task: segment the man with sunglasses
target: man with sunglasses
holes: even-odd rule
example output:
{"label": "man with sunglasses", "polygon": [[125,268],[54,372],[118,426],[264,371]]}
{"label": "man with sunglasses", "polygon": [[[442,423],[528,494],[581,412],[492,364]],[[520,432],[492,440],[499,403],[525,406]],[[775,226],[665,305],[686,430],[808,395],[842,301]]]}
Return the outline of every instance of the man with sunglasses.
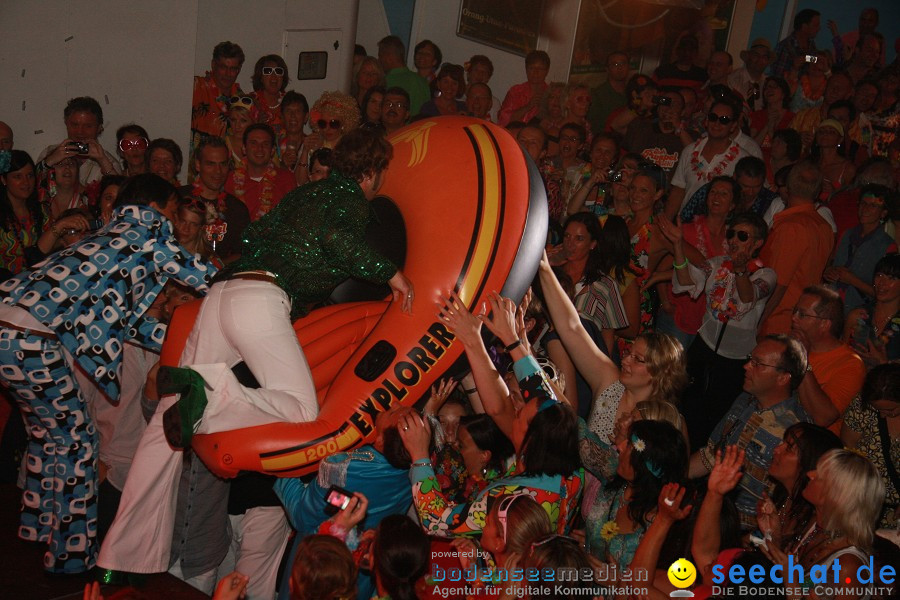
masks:
{"label": "man with sunglasses", "polygon": [[836,434],[840,433],[843,413],[860,390],[866,375],[866,370],[862,359],[841,341],[844,327],[844,305],[838,293],[821,285],[805,288],[793,308],[791,315],[791,335],[800,341],[808,351],[810,371],[797,389],[801,403],[816,424],[829,428]]}
{"label": "man with sunglasses", "polygon": [[64,111],[64,120],[67,136],[60,144],[48,146],[40,155],[36,164],[39,178],[47,178],[50,183],[54,181],[53,167],[58,163],[70,157],[80,161],[79,178],[82,187],[99,180],[103,175],[120,173],[116,158],[101,146],[98,139],[103,131],[103,113],[99,103],[92,97],[79,97],[69,100]]}
{"label": "man with sunglasses", "polygon": [[742,111],[742,102],[732,94],[727,94],[713,100],[706,120],[707,134],[683,149],[671,182],[672,186],[665,208],[665,214],[671,221],[680,212],[686,202],[704,185],[717,176],[733,174],[736,163],[748,153],[734,138],[739,129],[739,121]]}
{"label": "man with sunglasses", "polygon": [[739,395],[727,413],[715,428],[706,445],[691,456],[688,475],[692,478],[704,477],[710,473],[715,462],[717,453],[730,445],[736,445],[745,451],[744,467],[735,502],[743,531],[750,531],[757,528],[756,515],[757,502],[762,498],[768,484],[767,472],[776,448],[781,442],[785,429],[798,422],[808,422],[810,419],[796,393],[807,370],[807,355],[803,346],[794,338],[784,335],[771,335],[761,340],[746,359],[743,392]]}
{"label": "man with sunglasses", "polygon": [[227,115],[230,97],[244,95],[237,81],[240,72],[245,59],[241,46],[225,40],[214,47],[210,70],[203,76],[194,76],[191,122],[191,138],[189,155],[192,156],[202,140],[211,136],[223,137],[227,128]]}

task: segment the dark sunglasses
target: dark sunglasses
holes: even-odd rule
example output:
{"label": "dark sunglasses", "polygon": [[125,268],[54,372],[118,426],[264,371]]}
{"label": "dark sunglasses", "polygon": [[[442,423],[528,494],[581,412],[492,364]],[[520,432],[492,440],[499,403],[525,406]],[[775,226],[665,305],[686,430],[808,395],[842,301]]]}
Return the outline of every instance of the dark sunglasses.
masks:
{"label": "dark sunglasses", "polygon": [[284,75],[284,69],[281,67],[262,67],[262,75],[270,75],[274,74],[275,75],[280,76]]}
{"label": "dark sunglasses", "polygon": [[330,126],[331,129],[340,130],[342,127],[342,122],[337,119],[331,119],[329,122],[324,119],[319,119],[316,123],[318,129],[323,130]]}
{"label": "dark sunglasses", "polygon": [[750,235],[748,232],[741,230],[736,230],[732,228],[728,228],[726,231],[726,239],[731,240],[736,235],[739,241],[744,242],[748,241],[750,239]]}
{"label": "dark sunglasses", "polygon": [[724,115],[718,115],[712,112],[707,115],[707,120],[713,122],[717,121],[723,125],[727,125],[735,121],[735,118],[730,116]]}

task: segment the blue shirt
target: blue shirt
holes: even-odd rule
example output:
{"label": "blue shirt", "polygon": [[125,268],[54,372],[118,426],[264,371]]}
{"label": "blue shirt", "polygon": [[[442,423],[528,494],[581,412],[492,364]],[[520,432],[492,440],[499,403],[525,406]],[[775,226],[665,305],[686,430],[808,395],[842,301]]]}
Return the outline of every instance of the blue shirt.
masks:
{"label": "blue shirt", "polygon": [[781,443],[785,429],[798,422],[810,422],[810,418],[802,407],[797,396],[792,396],[768,408],[763,408],[755,397],[744,391],[734,402],[726,415],[717,425],[710,437],[707,446],[699,451],[705,465],[714,465],[716,451],[730,445],[736,445],[745,451],[744,474],[739,484],[739,491],[735,503],[740,515],[742,529],[756,529],[756,506],[768,484],[768,469],[773,457],[775,447]]}
{"label": "blue shirt", "polygon": [[77,363],[109,398],[118,399],[120,391],[119,375],[124,340],[130,338],[151,350],[160,351],[166,326],[151,318],[142,318],[170,277],[189,287],[205,292],[216,267],[194,256],[177,244],[170,221],[151,206],[127,205],[117,209],[108,225],[79,242],[52,255],[34,267],[0,284],[0,301],[24,309],[57,334],[61,343],[74,357]]}

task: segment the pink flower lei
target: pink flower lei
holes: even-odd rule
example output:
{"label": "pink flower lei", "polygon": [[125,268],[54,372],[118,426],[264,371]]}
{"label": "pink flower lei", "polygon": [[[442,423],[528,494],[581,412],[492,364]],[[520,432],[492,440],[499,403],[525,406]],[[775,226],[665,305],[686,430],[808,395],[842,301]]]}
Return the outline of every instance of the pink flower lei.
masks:
{"label": "pink flower lei", "polygon": [[[707,294],[709,310],[716,319],[723,323],[738,315],[738,310],[733,291],[735,286],[734,271],[734,266],[731,259],[726,259],[713,274],[713,286],[711,291]],[[748,262],[746,268],[748,273],[752,274],[764,266],[758,258]]]}

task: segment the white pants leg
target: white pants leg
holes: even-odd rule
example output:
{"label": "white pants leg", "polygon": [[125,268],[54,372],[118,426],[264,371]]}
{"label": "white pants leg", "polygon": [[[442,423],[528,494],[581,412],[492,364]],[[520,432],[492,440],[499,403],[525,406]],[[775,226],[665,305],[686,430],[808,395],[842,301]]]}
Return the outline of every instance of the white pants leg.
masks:
{"label": "white pants leg", "polygon": [[233,570],[246,575],[250,578],[247,588],[247,600],[274,600],[277,589],[277,572],[289,538],[290,530],[283,507],[265,506],[252,508],[242,515],[230,515],[233,535],[230,551],[220,566],[218,572],[219,580]]}
{"label": "white pants leg", "polygon": [[209,596],[213,594],[218,582],[217,575],[218,571],[214,568],[202,574],[189,578],[185,578],[182,572],[180,562],[177,562],[167,571],[172,575],[183,581],[198,590]]}
{"label": "white pants leg", "polygon": [[[290,321],[290,304],[287,295],[275,285],[267,282],[237,279],[214,284],[204,302],[180,360],[181,365],[196,365],[213,391],[208,391],[209,406],[198,431],[204,433],[229,430],[281,421],[299,422],[314,420],[319,410],[312,377]],[[124,488],[118,513],[102,546],[98,564],[101,568],[140,573],[162,572],[168,570],[182,453],[170,447],[163,433],[162,413],[175,402],[175,395],[163,399],[142,437]],[[243,359],[263,388],[254,391],[239,385],[229,369]]]}

